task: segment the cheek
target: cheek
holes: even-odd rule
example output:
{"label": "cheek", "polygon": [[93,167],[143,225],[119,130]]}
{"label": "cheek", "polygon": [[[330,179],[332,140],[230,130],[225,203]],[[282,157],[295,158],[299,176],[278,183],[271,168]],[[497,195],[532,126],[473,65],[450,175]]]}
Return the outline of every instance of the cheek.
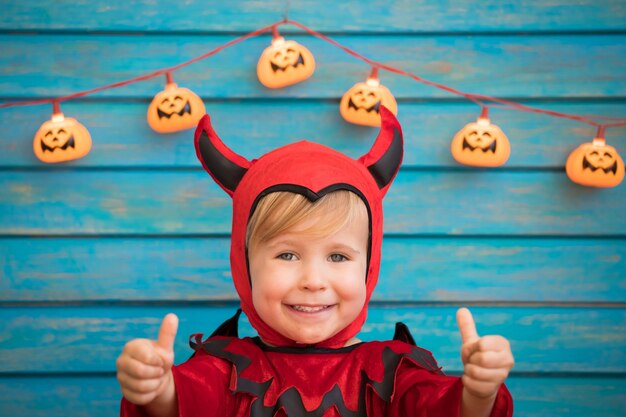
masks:
{"label": "cheek", "polygon": [[274,317],[276,308],[279,306],[280,297],[274,286],[270,286],[253,278],[252,283],[252,300],[254,308],[262,319],[267,322],[269,318]]}
{"label": "cheek", "polygon": [[271,286],[269,283],[257,284],[255,284],[253,280],[252,293],[254,302],[269,302],[273,301],[280,300],[284,297],[287,292],[287,290],[284,286],[274,283]]}
{"label": "cheek", "polygon": [[339,284],[335,289],[338,294],[345,301],[363,304],[366,296],[366,281],[365,283],[366,270],[365,265],[359,265],[351,270],[350,273],[342,274]]}
{"label": "cheek", "polygon": [[343,315],[344,324],[346,325],[353,321],[358,317],[364,306],[366,297],[366,286],[364,281],[357,283],[352,283],[352,285],[344,287],[342,292],[338,292],[342,304],[341,311]]}
{"label": "cheek", "polygon": [[270,262],[260,265],[252,261],[250,267],[253,301],[256,308],[258,303],[270,302],[283,299],[290,289],[290,274],[288,268],[280,268]]}

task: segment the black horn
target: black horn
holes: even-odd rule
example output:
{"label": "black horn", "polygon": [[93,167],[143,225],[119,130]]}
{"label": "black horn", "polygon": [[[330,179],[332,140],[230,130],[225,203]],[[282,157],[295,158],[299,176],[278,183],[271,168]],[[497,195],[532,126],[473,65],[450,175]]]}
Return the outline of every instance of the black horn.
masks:
{"label": "black horn", "polygon": [[403,156],[403,137],[400,125],[394,114],[385,107],[381,105],[380,109],[381,121],[381,128],[373,146],[368,153],[359,158],[359,161],[365,165],[375,180],[382,192],[385,193],[399,170]]}
{"label": "black horn", "polygon": [[218,136],[213,129],[209,117],[207,113],[199,122],[194,137],[196,152],[197,156],[205,169],[222,189],[232,196],[242,178],[245,174],[250,166],[250,162],[227,147]]}

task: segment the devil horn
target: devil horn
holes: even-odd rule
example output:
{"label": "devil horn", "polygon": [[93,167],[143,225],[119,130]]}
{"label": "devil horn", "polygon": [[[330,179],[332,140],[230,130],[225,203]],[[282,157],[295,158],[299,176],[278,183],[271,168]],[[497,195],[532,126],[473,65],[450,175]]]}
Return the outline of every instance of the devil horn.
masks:
{"label": "devil horn", "polygon": [[385,107],[381,105],[380,109],[381,121],[381,128],[373,146],[368,153],[359,158],[359,162],[363,163],[369,171],[375,180],[384,195],[399,170],[403,156],[403,137],[400,125],[394,114]]}
{"label": "devil horn", "polygon": [[227,193],[232,196],[240,181],[247,171],[251,164],[248,160],[234,152],[224,144],[212,128],[209,115],[205,114],[199,122],[195,132],[194,140],[197,156],[205,170],[209,173],[216,183]]}

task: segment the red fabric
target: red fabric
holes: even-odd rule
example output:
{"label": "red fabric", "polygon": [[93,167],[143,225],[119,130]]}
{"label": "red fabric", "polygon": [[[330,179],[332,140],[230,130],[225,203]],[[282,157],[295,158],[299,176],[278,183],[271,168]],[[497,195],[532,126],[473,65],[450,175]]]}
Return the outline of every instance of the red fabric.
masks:
{"label": "red fabric", "polygon": [[[318,345],[325,347],[341,347],[359,332],[367,316],[367,306],[378,279],[383,227],[382,199],[391,182],[381,189],[367,167],[375,164],[390,146],[396,131],[401,135],[401,128],[393,113],[381,106],[382,127],[371,151],[357,160],[322,145],[303,141],[279,148],[252,161],[248,161],[228,148],[212,129],[208,114],[200,121],[195,136],[197,154],[204,167],[214,179],[233,199],[233,222],[231,244],[231,265],[233,280],[241,302],[241,308],[264,341],[275,346],[296,346],[295,342],[285,337],[263,322],[254,309],[246,259],[245,242],[246,228],[254,201],[264,191],[270,187],[278,185],[291,184],[307,188],[316,193],[332,185],[346,184],[359,190],[365,198],[371,214],[371,254],[366,280],[366,301],[360,314],[353,323],[331,338]],[[215,149],[233,164],[247,170],[234,192],[223,185],[215,171],[222,169],[221,163],[208,167],[202,158],[200,141],[207,138]]]}
{"label": "red fabric", "polygon": [[[288,353],[261,346],[250,338],[212,338],[189,360],[173,369],[178,398],[180,417],[238,416],[245,417],[267,417],[302,416],[306,413],[313,417],[379,416],[400,417],[452,417],[459,416],[463,385],[460,378],[441,375],[429,352],[399,341],[370,342],[342,349],[292,349]],[[506,387],[501,386],[491,417],[512,417],[512,399]],[[142,408],[123,401],[121,415],[127,417],[143,417]],[[333,388],[340,393],[339,397],[332,397]],[[261,395],[250,394],[257,390]],[[215,355],[230,357],[225,359]]]}

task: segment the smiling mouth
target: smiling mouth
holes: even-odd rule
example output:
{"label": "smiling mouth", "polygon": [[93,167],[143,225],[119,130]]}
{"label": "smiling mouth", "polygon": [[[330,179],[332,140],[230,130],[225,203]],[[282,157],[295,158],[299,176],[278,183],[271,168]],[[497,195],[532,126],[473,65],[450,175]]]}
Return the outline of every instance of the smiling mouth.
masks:
{"label": "smiling mouth", "polygon": [[334,305],[324,305],[314,306],[294,305],[289,305],[287,306],[294,310],[299,312],[310,313],[315,313],[326,310],[332,307]]}

